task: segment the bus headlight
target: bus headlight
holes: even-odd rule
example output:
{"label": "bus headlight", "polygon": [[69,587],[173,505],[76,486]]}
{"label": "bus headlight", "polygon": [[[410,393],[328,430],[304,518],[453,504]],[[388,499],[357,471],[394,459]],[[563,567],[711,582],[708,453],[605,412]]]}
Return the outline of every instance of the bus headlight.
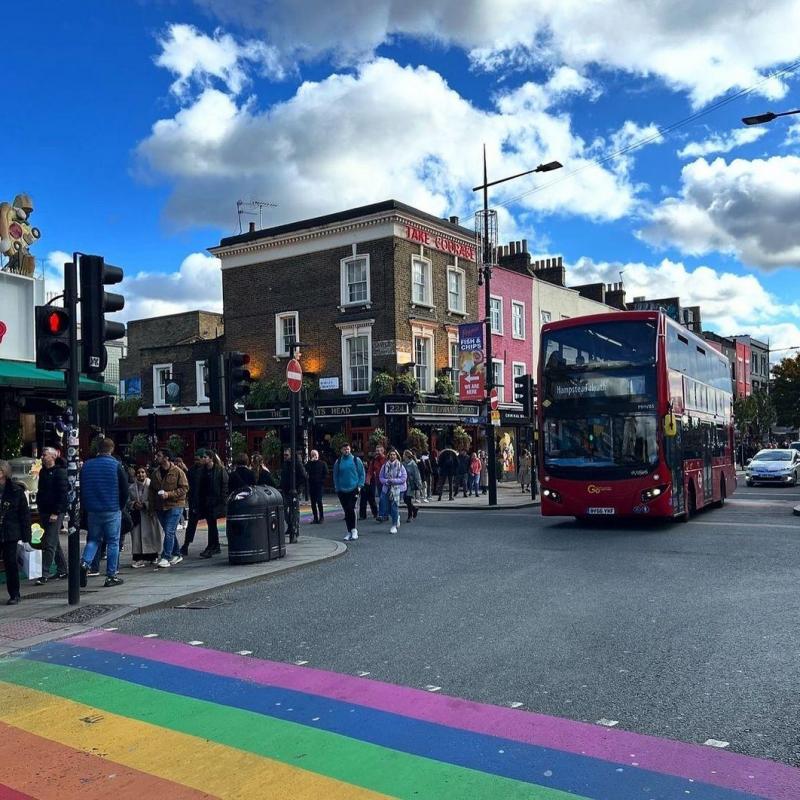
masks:
{"label": "bus headlight", "polygon": [[542,496],[548,498],[554,502],[561,503],[561,498],[560,494],[556,491],[550,488],[546,488],[542,490]]}
{"label": "bus headlight", "polygon": [[668,485],[663,485],[643,490],[641,493],[641,498],[642,502],[648,502],[664,494],[668,490]]}

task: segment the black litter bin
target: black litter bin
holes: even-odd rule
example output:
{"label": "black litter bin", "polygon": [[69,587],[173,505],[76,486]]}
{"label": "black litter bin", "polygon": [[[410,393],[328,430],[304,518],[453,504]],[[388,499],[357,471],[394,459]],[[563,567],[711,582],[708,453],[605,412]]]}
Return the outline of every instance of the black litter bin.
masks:
{"label": "black litter bin", "polygon": [[[278,491],[270,487],[245,487],[231,494],[227,503],[226,528],[228,546],[229,564],[247,564],[261,562],[284,555],[280,551],[279,540],[283,541],[283,528],[280,524],[276,533],[272,531],[275,517],[280,521],[283,515],[282,498]],[[271,555],[273,539],[276,555]]]}

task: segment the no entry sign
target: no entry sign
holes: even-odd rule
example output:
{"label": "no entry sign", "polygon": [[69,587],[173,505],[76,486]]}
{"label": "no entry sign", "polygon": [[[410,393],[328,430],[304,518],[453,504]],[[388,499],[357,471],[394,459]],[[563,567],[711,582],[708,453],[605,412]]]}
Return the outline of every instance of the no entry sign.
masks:
{"label": "no entry sign", "polygon": [[495,411],[498,407],[498,394],[497,389],[493,388],[490,390],[489,401],[490,410]]}
{"label": "no entry sign", "polygon": [[291,359],[288,364],[286,374],[288,387],[292,392],[297,393],[301,390],[303,373],[300,363],[295,359]]}

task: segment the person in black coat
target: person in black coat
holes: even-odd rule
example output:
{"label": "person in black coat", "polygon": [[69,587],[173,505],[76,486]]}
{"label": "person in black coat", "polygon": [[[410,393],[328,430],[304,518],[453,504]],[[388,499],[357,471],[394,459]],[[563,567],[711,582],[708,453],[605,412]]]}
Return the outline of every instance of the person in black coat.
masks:
{"label": "person in black coat", "polygon": [[326,463],[319,458],[319,452],[316,450],[311,450],[309,456],[309,460],[306,466],[310,499],[314,518],[312,524],[320,524],[324,521],[323,500],[322,500],[324,484],[328,474],[328,468]]}
{"label": "person in black coat", "polygon": [[215,459],[212,451],[200,448],[195,455],[195,463],[189,470],[188,475],[189,489],[187,498],[189,514],[186,534],[181,554],[188,555],[188,546],[193,542],[198,521],[204,518],[208,527],[208,540],[206,549],[199,554],[201,558],[208,558],[221,552],[217,524],[217,519],[225,515],[228,490],[228,478],[224,469]]}
{"label": "person in black coat", "polygon": [[52,563],[55,557],[57,577],[62,579],[67,577],[67,563],[60,542],[60,533],[64,517],[69,508],[69,485],[65,463],[59,456],[55,448],[45,447],[42,453],[42,467],[38,475],[37,504],[41,526],[44,530],[42,545],[42,576],[36,581],[36,585],[44,585],[48,580]]}
{"label": "person in black coat", "polygon": [[283,456],[283,461],[281,467],[280,490],[283,496],[284,504],[284,511],[287,529],[291,530],[291,511],[293,503],[297,495],[302,489],[308,477],[298,453],[295,457],[294,463],[295,479],[295,498],[291,498],[291,478],[292,472],[291,449],[285,448]]}
{"label": "person in black coat", "polygon": [[0,543],[6,576],[6,584],[9,595],[8,605],[14,605],[20,602],[20,584],[17,560],[17,545],[18,541],[31,542],[31,523],[30,512],[24,486],[11,480],[12,470],[9,461],[0,461]]}
{"label": "person in black coat", "polygon": [[458,455],[452,448],[445,448],[439,452],[437,459],[437,467],[439,483],[438,500],[441,501],[445,480],[448,484],[449,494],[449,499],[453,501],[453,480],[457,476],[459,465]]}
{"label": "person in black coat", "polygon": [[240,453],[234,457],[234,470],[230,473],[228,483],[228,491],[233,492],[245,487],[256,485],[256,480],[253,472],[249,467],[249,458],[246,453]]}
{"label": "person in black coat", "polygon": [[456,495],[461,489],[465,498],[468,496],[468,477],[470,469],[470,457],[466,450],[462,449],[458,455]]}

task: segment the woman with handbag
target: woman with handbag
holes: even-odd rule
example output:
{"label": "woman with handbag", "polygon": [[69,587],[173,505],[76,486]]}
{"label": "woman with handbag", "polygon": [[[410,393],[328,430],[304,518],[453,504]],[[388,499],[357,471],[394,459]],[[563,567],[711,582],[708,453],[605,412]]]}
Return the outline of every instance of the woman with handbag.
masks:
{"label": "woman with handbag", "polygon": [[391,449],[381,469],[379,478],[382,489],[382,495],[385,499],[385,505],[391,520],[392,525],[389,532],[393,534],[397,533],[399,522],[399,506],[401,498],[407,491],[407,474],[405,468],[399,459],[399,455],[396,449]]}
{"label": "woman with handbag", "polygon": [[17,563],[17,542],[31,542],[31,524],[30,513],[24,486],[11,480],[12,470],[9,461],[1,460],[0,465],[0,542],[6,577],[6,584],[9,595],[8,606],[20,603],[20,588],[19,571]]}
{"label": "woman with handbag", "polygon": [[128,507],[132,520],[131,540],[132,548],[132,568],[142,568],[155,563],[161,549],[163,533],[159,522],[151,506],[149,494],[150,480],[144,467],[137,467],[134,482],[129,488],[129,496]]}

